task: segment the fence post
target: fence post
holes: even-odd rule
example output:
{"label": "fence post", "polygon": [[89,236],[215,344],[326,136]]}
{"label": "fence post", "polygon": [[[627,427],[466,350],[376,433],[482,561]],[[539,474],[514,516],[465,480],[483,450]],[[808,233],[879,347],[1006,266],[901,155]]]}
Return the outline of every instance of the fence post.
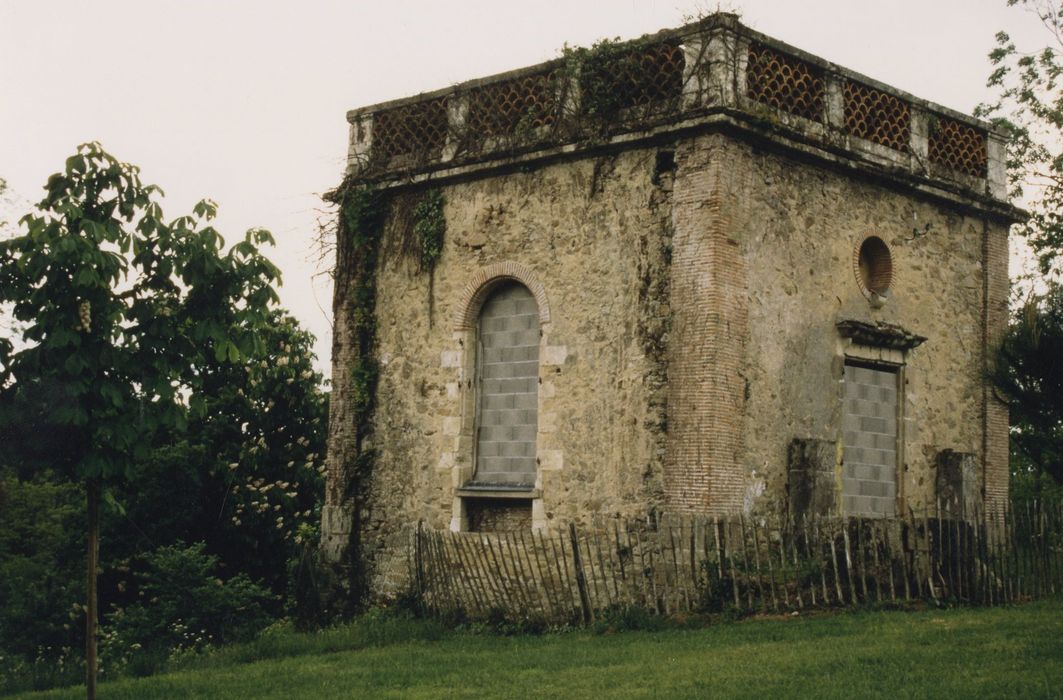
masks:
{"label": "fence post", "polygon": [[424,592],[422,550],[422,540],[423,520],[418,520],[417,529],[415,535],[414,568],[415,566],[415,582],[417,589],[418,601],[422,603],[424,596]]}
{"label": "fence post", "polygon": [[573,560],[582,613],[582,619],[585,624],[589,624],[592,620],[592,613],[587,588],[587,584],[583,570],[579,545],[575,524],[570,522],[570,535],[573,554]]}

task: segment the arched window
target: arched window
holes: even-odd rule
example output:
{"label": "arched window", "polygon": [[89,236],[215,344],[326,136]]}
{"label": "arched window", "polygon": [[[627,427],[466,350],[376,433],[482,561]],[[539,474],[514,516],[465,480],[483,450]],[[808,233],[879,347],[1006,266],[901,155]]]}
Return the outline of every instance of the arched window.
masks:
{"label": "arched window", "polygon": [[536,449],[540,331],[538,306],[531,290],[516,281],[504,281],[493,289],[481,309],[479,317],[476,376],[478,382],[474,484],[532,488],[536,480]]}

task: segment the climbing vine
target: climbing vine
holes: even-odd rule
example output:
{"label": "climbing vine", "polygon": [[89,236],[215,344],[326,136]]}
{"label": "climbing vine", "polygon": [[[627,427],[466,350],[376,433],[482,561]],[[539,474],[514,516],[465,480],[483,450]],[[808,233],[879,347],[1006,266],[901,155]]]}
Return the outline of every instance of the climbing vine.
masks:
{"label": "climbing vine", "polygon": [[[336,233],[335,309],[345,311],[353,345],[349,370],[349,408],[355,431],[354,454],[349,457],[346,469],[349,476],[348,493],[353,492],[368,473],[375,455],[365,439],[371,434],[379,372],[375,355],[376,329],[377,276],[390,200],[388,192],[349,176],[328,198],[339,207]],[[421,269],[432,271],[441,254],[445,232],[444,198],[440,190],[429,190],[414,207],[412,228]]]}
{"label": "climbing vine", "polygon": [[416,206],[413,213],[414,217],[413,231],[416,237],[420,254],[420,265],[423,270],[432,271],[442,252],[443,243],[446,227],[444,213],[445,200],[440,190],[429,190]]}
{"label": "climbing vine", "polygon": [[599,40],[590,47],[572,47],[565,45],[562,50],[562,66],[561,74],[566,80],[566,84],[579,86],[579,114],[574,116],[584,117],[585,126],[600,130],[620,121],[624,111],[638,101],[638,92],[653,88],[642,83],[657,76],[646,71],[641,52],[653,44],[646,37],[625,42],[618,38]]}
{"label": "climbing vine", "polygon": [[364,461],[363,441],[370,431],[378,371],[374,355],[376,328],[376,273],[387,205],[384,194],[372,186],[358,184],[347,179],[330,197],[339,205],[336,250],[336,309],[345,308],[353,338],[354,349],[350,371],[350,406],[356,431],[358,458]]}
{"label": "climbing vine", "polygon": [[[588,47],[563,47],[559,59],[542,65],[539,71],[495,83],[459,87],[453,94],[381,110],[372,114],[373,144],[369,151],[358,156],[357,172],[366,181],[386,174],[390,178],[420,171],[441,159],[446,151],[450,162],[474,160],[489,154],[517,153],[548,144],[572,142],[591,146],[620,131],[642,128],[682,109],[683,95],[700,90],[701,71],[686,71],[686,64],[703,66],[711,40],[703,33],[695,43],[685,46],[679,34],[654,34],[631,40],[603,39]],[[448,118],[447,104],[462,106],[463,119]]]}

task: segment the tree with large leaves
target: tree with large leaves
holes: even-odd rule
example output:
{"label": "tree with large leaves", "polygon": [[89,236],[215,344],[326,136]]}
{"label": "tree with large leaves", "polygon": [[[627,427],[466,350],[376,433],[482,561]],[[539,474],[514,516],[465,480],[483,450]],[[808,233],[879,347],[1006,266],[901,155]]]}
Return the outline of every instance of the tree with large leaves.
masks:
{"label": "tree with large leaves", "polygon": [[[145,537],[156,544],[176,541],[205,542],[209,553],[219,556],[228,571],[245,573],[282,596],[289,596],[287,564],[302,548],[302,541],[315,540],[324,488],[324,443],[328,396],[321,390],[322,376],[313,369],[313,337],[285,312],[273,311],[270,325],[258,334],[266,346],[245,363],[213,362],[203,368],[200,388],[204,409],[199,416],[190,416],[187,430],[164,436],[132,484],[134,493],[124,501],[128,513],[114,519],[117,525],[137,522],[137,528],[114,528],[119,556],[132,556],[143,547]],[[167,499],[166,507],[160,507],[158,499]]]}
{"label": "tree with large leaves", "polygon": [[123,487],[145,463],[156,431],[178,429],[204,412],[204,368],[216,362],[237,362],[264,349],[258,332],[270,323],[269,307],[277,302],[278,269],[260,253],[259,246],[273,242],[269,232],[255,229],[226,251],[221,235],[210,225],[216,206],[208,201],[199,202],[191,215],[166,221],[160,205],[161,190],[141,182],[138,169],[105,153],[98,143],[83,144],[47,182],[45,198],[21,222],[20,235],[0,243],[0,303],[10,303],[23,334],[18,349],[9,340],[0,345],[0,385],[6,391],[23,391],[46,396],[44,423],[61,429],[68,466],[86,486],[88,518],[88,608],[86,636],[87,684],[90,698],[96,693],[96,585],[100,502],[116,503]]}
{"label": "tree with large leaves", "polygon": [[1063,4],[1055,0],[1008,0],[1007,4],[1032,14],[1045,29],[1043,46],[1019,46],[1007,32],[999,32],[989,57],[994,67],[987,84],[995,91],[995,100],[977,107],[976,112],[1009,135],[1007,169],[1011,196],[1027,205],[1031,216],[1015,230],[1027,241],[1038,263],[1040,276],[1019,287],[1028,297],[1017,307],[997,362],[996,381],[1010,401],[1012,425],[1012,472],[1018,486],[1041,484],[1045,475],[1063,483],[1063,374],[1059,354],[1063,349],[1063,289],[1059,287],[1063,263]]}
{"label": "tree with large leaves", "polygon": [[1019,310],[1002,345],[996,379],[998,385],[1011,400],[1011,439],[1013,475],[1022,483],[1040,484],[1043,473],[1063,485],[1063,351],[1063,287],[1050,283],[1049,292],[1029,299]]}
{"label": "tree with large leaves", "polygon": [[988,86],[996,91],[995,99],[976,108],[975,113],[989,120],[1009,135],[1007,165],[1011,196],[1028,204],[1031,216],[1018,230],[1026,239],[1037,256],[1042,274],[1056,276],[1061,272],[1060,262],[1063,251],[1063,3],[1055,5],[1056,0],[1008,0],[1007,4],[1033,13],[1045,28],[1045,45],[1041,47],[1019,47],[1005,31],[997,32],[995,46],[988,56],[995,67],[988,80]]}

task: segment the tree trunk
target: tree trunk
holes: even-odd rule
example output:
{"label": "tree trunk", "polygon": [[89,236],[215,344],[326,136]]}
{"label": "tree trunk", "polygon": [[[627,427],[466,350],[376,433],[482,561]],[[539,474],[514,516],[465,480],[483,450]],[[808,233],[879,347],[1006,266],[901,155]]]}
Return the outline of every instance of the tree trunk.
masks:
{"label": "tree trunk", "polygon": [[90,478],[87,482],[87,506],[88,524],[87,551],[87,601],[86,624],[86,680],[87,696],[89,700],[95,700],[98,662],[97,657],[97,578],[99,547],[99,512],[100,490],[99,481]]}

